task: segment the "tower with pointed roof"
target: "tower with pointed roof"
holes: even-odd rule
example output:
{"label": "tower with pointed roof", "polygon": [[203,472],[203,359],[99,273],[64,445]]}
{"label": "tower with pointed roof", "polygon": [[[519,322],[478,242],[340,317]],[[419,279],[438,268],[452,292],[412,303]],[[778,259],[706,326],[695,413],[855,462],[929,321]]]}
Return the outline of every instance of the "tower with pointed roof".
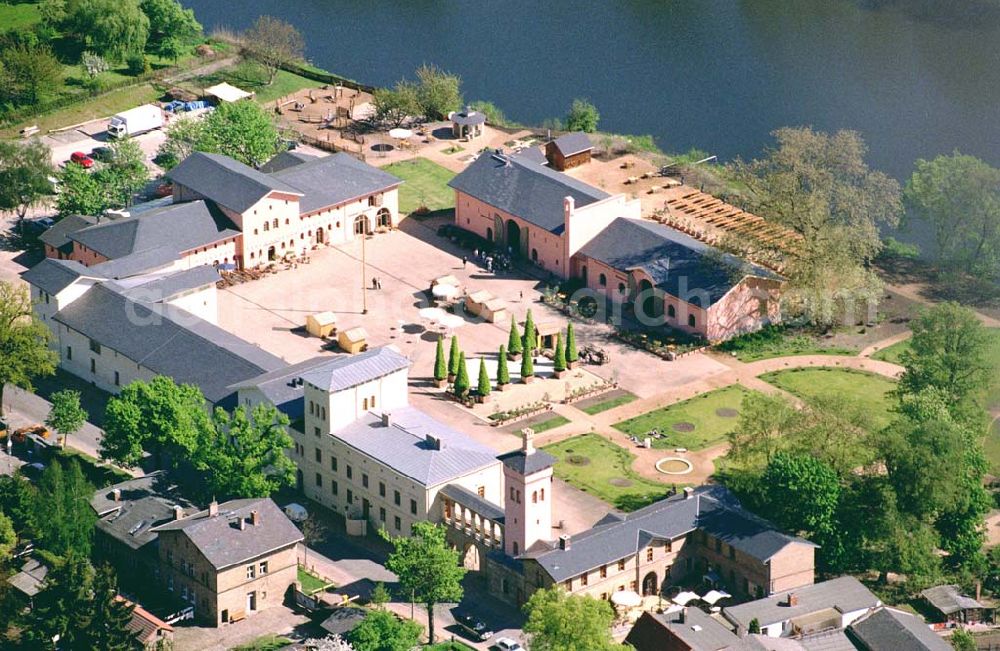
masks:
{"label": "tower with pointed roof", "polygon": [[548,541],[551,536],[551,511],[553,466],[556,460],[552,455],[534,448],[533,441],[534,431],[526,427],[522,432],[522,447],[518,450],[499,456],[503,464],[504,484],[504,511],[505,515],[504,546],[505,553],[515,557],[528,550],[539,541]]}

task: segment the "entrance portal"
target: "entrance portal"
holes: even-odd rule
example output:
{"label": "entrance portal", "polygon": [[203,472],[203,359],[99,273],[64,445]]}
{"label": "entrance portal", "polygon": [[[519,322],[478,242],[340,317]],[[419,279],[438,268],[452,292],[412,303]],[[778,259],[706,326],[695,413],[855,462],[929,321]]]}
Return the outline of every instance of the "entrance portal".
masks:
{"label": "entrance portal", "polygon": [[506,228],[506,243],[513,255],[520,255],[521,249],[521,238],[520,227],[512,220],[508,220]]}
{"label": "entrance portal", "polygon": [[656,596],[659,592],[659,588],[657,580],[657,576],[655,572],[650,572],[644,577],[642,585],[642,592],[643,596]]}

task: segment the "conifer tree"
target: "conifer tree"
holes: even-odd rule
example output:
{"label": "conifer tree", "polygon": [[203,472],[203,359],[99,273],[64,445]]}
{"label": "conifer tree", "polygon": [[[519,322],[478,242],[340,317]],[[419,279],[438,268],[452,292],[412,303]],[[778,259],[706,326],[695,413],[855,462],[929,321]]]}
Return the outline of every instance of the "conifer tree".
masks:
{"label": "conifer tree", "polygon": [[533,364],[533,357],[529,351],[526,351],[522,358],[521,363],[520,374],[523,382],[534,375]]}
{"label": "conifer tree", "polygon": [[459,357],[460,353],[459,344],[457,339],[457,335],[453,335],[451,341],[448,362],[448,373],[449,377],[455,377],[458,371]]}
{"label": "conifer tree", "polygon": [[437,341],[435,362],[434,369],[434,376],[435,380],[442,381],[447,378],[447,371],[448,371],[444,354],[443,337],[439,337]]}
{"label": "conifer tree", "polygon": [[470,380],[467,368],[464,352],[460,352],[458,358],[456,378],[454,384],[454,391],[457,396],[463,397],[468,394],[471,387]]}
{"label": "conifer tree", "polygon": [[561,372],[566,370],[566,358],[561,331],[557,336],[556,344],[553,358],[554,368],[555,372]]}
{"label": "conifer tree", "polygon": [[111,566],[104,565],[96,569],[93,584],[90,622],[84,634],[87,639],[84,648],[97,649],[104,651],[131,651],[137,648],[137,640],[135,634],[128,629],[135,605],[118,598],[117,578]]}
{"label": "conifer tree", "polygon": [[529,309],[526,315],[524,334],[524,349],[526,357],[532,355],[537,347],[537,336],[532,314],[531,310]]}
{"label": "conifer tree", "polygon": [[497,376],[497,384],[501,386],[504,385],[509,384],[510,380],[509,373],[506,346],[501,345],[499,352]]}
{"label": "conifer tree", "polygon": [[512,355],[519,355],[523,350],[522,342],[520,334],[518,330],[516,319],[512,318],[510,332],[507,347],[507,351]]}
{"label": "conifer tree", "polygon": [[576,344],[574,327],[571,321],[567,323],[567,331],[565,349],[565,358],[567,363],[571,364],[579,360],[579,355]]}
{"label": "conifer tree", "polygon": [[491,389],[491,385],[485,364],[485,359],[481,358],[480,363],[477,387],[477,391],[480,396],[489,396]]}

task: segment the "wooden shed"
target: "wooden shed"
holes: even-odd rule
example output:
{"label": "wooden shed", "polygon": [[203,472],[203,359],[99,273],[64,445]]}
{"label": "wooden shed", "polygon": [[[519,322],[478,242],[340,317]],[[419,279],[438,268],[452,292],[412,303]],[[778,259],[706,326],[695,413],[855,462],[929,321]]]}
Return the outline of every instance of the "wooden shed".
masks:
{"label": "wooden shed", "polygon": [[337,333],[336,321],[336,316],[333,312],[327,311],[309,315],[306,321],[306,329],[309,334],[316,337],[325,338],[336,337]]}
{"label": "wooden shed", "polygon": [[485,290],[480,290],[468,295],[465,299],[465,308],[469,313],[482,318],[491,323],[505,322],[510,316],[506,303],[501,299],[495,297],[489,292]]}
{"label": "wooden shed", "polygon": [[564,171],[588,163],[591,159],[593,146],[588,136],[581,131],[565,134],[546,144],[546,157],[551,167],[559,171]]}
{"label": "wooden shed", "polygon": [[338,344],[341,349],[348,353],[354,354],[367,351],[367,334],[363,327],[358,326],[338,332]]}

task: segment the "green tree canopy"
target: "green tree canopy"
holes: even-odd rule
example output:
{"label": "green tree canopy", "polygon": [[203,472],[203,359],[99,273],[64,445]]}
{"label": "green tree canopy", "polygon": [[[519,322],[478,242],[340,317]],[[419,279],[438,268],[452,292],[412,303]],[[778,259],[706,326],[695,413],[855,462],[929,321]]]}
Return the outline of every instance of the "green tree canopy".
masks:
{"label": "green tree canopy", "polygon": [[533,318],[532,311],[529,309],[526,314],[523,337],[525,354],[530,356],[537,348],[538,343],[536,330]]}
{"label": "green tree canopy", "polygon": [[530,638],[530,648],[534,651],[611,651],[625,648],[611,639],[611,626],[614,615],[610,602],[587,596],[569,595],[557,585],[551,588],[537,590],[523,607],[528,617],[523,629]]}
{"label": "green tree canopy", "polygon": [[149,171],[145,163],[145,155],[136,140],[128,138],[114,140],[109,146],[111,153],[110,160],[99,170],[95,174],[98,183],[104,186],[108,199],[108,204],[112,207],[119,208],[131,205],[135,194],[143,188],[149,179]]}
{"label": "green tree canopy", "polygon": [[522,379],[532,377],[534,376],[533,359],[533,355],[531,351],[526,351],[522,356],[520,368],[520,375]]}
{"label": "green tree canopy", "polygon": [[183,8],[180,3],[175,0],[140,0],[140,8],[147,17],[149,22],[149,32],[147,48],[156,53],[167,55],[162,49],[166,43],[173,41],[177,43],[189,42],[202,33],[202,27],[196,19],[193,10]]}
{"label": "green tree canopy", "polygon": [[134,651],[140,647],[135,633],[129,629],[135,605],[118,598],[118,581],[113,569],[108,565],[103,565],[96,568],[92,583],[91,599],[87,609],[88,626],[82,631],[83,643],[79,648],[85,649],[115,651]]}
{"label": "green tree canopy", "polygon": [[454,383],[454,393],[458,396],[463,396],[467,395],[471,387],[471,383],[468,371],[464,352],[459,353],[456,377]]}
{"label": "green tree canopy", "polygon": [[296,465],[284,452],[295,444],[287,432],[288,418],[271,405],[257,404],[249,415],[243,406],[237,407],[232,414],[216,408],[211,436],[198,442],[195,454],[195,466],[204,472],[206,495],[235,498],[267,497],[281,488],[294,485]]}
{"label": "green tree canopy", "polygon": [[950,641],[953,648],[957,651],[977,651],[979,647],[974,636],[964,628],[959,627],[954,630],[950,637]]}
{"label": "green tree canopy", "polygon": [[0,141],[0,211],[14,212],[21,224],[28,210],[53,193],[52,183],[48,178],[54,174],[50,149],[38,139],[33,139],[23,144],[6,140]]}
{"label": "green tree canopy", "polygon": [[488,396],[491,391],[491,383],[485,364],[485,358],[480,358],[480,362],[477,381],[477,393],[482,396]]}
{"label": "green tree canopy", "polygon": [[104,213],[111,205],[106,187],[103,186],[98,175],[90,172],[78,164],[68,164],[60,171],[58,176],[61,188],[61,192],[57,195],[56,206],[58,214],[62,217],[76,214],[96,216]]}
{"label": "green tree canopy", "polygon": [[178,385],[170,377],[158,376],[148,382],[137,380],[124,387],[119,395],[111,398],[108,403],[105,416],[105,433],[101,443],[101,457],[131,468],[139,463],[145,450],[152,454],[169,453],[178,458],[190,458],[200,441],[212,438],[214,428],[206,406],[205,398],[199,389],[192,385]]}
{"label": "green tree canopy", "polygon": [[510,379],[508,366],[507,353],[505,346],[501,345],[499,350],[497,376],[497,384],[501,386],[510,383]]}
{"label": "green tree canopy", "polygon": [[72,550],[88,556],[90,550],[96,516],[89,504],[95,488],[87,482],[77,461],[72,459],[65,463],[54,458],[43,472],[38,483],[33,519],[37,545],[57,555],[65,555]]}
{"label": "green tree canopy", "polygon": [[444,528],[429,522],[415,522],[410,536],[390,538],[383,530],[382,535],[390,540],[394,548],[386,563],[386,567],[398,576],[402,594],[409,595],[415,602],[423,604],[427,608],[429,641],[434,643],[434,618],[433,609],[435,604],[461,601],[463,594],[461,582],[467,570],[460,564],[460,553],[446,542]]}
{"label": "green tree canopy", "polygon": [[458,372],[460,357],[461,353],[458,340],[457,335],[453,335],[451,339],[448,360],[448,376],[457,376]]}
{"label": "green tree canopy", "polygon": [[39,103],[61,84],[63,77],[63,68],[50,49],[41,45],[23,43],[0,49],[0,100],[5,100],[17,105],[35,105]]}
{"label": "green tree canopy", "polygon": [[448,374],[448,366],[445,359],[443,341],[443,337],[438,337],[436,345],[434,371],[433,375],[435,380],[442,381],[446,379]]}
{"label": "green tree canopy", "polygon": [[112,61],[119,62],[125,61],[128,56],[143,53],[148,38],[150,23],[146,15],[140,7],[139,0],[80,0],[69,18],[73,30],[81,39],[88,48]]}
{"label": "green tree canopy", "polygon": [[570,108],[565,120],[567,130],[572,131],[580,131],[588,133],[596,132],[600,116],[596,107],[586,99],[577,98],[573,100]]}
{"label": "green tree canopy", "polygon": [[823,537],[833,532],[837,525],[836,516],[841,494],[840,482],[836,472],[821,460],[811,456],[779,452],[771,459],[761,478],[761,487],[765,494],[769,517],[782,528],[811,537]]}
{"label": "green tree canopy", "polygon": [[376,89],[373,94],[374,120],[388,127],[393,128],[401,126],[410,117],[419,115],[422,109],[420,104],[417,87],[413,82],[402,80],[391,89]]}
{"label": "green tree canopy", "polygon": [[914,171],[905,188],[904,197],[914,216],[933,228],[938,259],[947,266],[956,267],[968,273],[983,273],[994,279],[1000,271],[1000,170],[975,157],[956,152],[951,155],[943,155],[930,160],[921,159],[916,162]]}
{"label": "green tree canopy", "polygon": [[33,387],[32,381],[34,377],[54,374],[58,359],[57,354],[48,347],[51,331],[33,313],[31,300],[27,286],[0,280],[0,365],[0,412],[2,412],[5,385],[9,384],[31,391]]}
{"label": "green tree canopy", "polygon": [[12,519],[5,514],[4,511],[0,510],[0,566],[5,566],[7,562],[11,559],[11,555],[17,544],[17,536]]}
{"label": "green tree canopy", "polygon": [[516,319],[512,318],[511,323],[507,347],[507,351],[512,355],[520,354],[523,350],[522,338],[518,330]]}
{"label": "green tree canopy", "polygon": [[579,355],[576,343],[573,323],[570,320],[567,324],[566,346],[565,351],[566,361],[571,364],[579,360]]}
{"label": "green tree canopy", "polygon": [[553,360],[553,367],[556,372],[566,371],[566,357],[565,348],[562,337],[562,333],[561,332],[557,334],[556,343]]}
{"label": "green tree canopy", "polygon": [[283,66],[300,60],[304,57],[305,43],[300,32],[292,25],[275,17],[265,15],[259,17],[252,27],[243,34],[242,45],[249,55],[263,65],[268,74],[268,86],[273,82],[278,70]]}
{"label": "green tree canopy", "polygon": [[22,640],[29,649],[56,649],[52,641],[58,635],[60,648],[84,648],[85,632],[90,624],[91,593],[94,571],[85,554],[72,549],[64,559],[58,559],[50,569],[40,591],[33,599],[32,607],[24,618]]}
{"label": "green tree canopy", "polygon": [[403,620],[393,613],[387,610],[376,609],[368,612],[364,619],[348,634],[347,638],[355,651],[409,651],[418,646],[423,629],[418,623],[411,620]]}
{"label": "green tree canopy", "polygon": [[88,415],[81,405],[80,400],[80,392],[72,389],[68,389],[55,392],[51,395],[51,407],[45,423],[48,427],[63,437],[62,445],[64,449],[70,435],[79,431],[87,421]]}
{"label": "green tree canopy", "polygon": [[166,138],[157,151],[156,163],[167,170],[171,169],[199,148],[205,137],[205,122],[201,120],[182,119],[172,121],[165,129]]}
{"label": "green tree canopy", "polygon": [[204,121],[204,130],[195,148],[205,152],[226,155],[252,167],[258,167],[278,153],[279,137],[272,117],[265,109],[255,102],[222,103]]}
{"label": "green tree canopy", "polygon": [[434,65],[423,65],[416,70],[417,82],[416,93],[418,102],[423,115],[432,120],[441,120],[446,119],[449,113],[459,109],[462,103],[461,86],[461,80],[459,76],[444,71]]}

